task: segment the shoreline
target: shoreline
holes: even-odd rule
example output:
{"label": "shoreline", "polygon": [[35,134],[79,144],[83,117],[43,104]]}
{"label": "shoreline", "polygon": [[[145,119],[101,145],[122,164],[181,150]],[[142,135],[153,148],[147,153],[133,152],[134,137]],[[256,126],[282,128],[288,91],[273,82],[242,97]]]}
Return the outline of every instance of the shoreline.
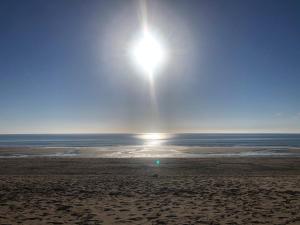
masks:
{"label": "shoreline", "polygon": [[153,145],[128,145],[126,146],[112,146],[90,147],[54,147],[50,146],[40,147],[0,147],[0,158],[42,158],[46,157],[53,158],[129,158],[228,158],[235,158],[278,157],[288,158],[291,157],[300,157],[300,147],[263,146],[246,146],[224,147],[210,146],[212,147],[192,146]]}

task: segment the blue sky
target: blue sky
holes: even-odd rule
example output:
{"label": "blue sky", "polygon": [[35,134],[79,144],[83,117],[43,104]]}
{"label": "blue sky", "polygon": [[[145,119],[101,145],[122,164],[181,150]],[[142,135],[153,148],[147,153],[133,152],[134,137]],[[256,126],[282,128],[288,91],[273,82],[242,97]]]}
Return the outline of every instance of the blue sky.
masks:
{"label": "blue sky", "polygon": [[169,61],[155,78],[155,88],[157,107],[154,107],[149,94],[149,82],[133,65],[127,54],[129,44],[141,28],[139,1],[102,1],[98,0],[80,1],[73,0],[31,1],[1,0],[0,5],[0,133],[58,133],[97,132],[300,132],[300,2],[288,0],[214,1],[189,0],[183,1],[176,0],[148,1],[147,6],[150,26],[161,36],[169,52]]}

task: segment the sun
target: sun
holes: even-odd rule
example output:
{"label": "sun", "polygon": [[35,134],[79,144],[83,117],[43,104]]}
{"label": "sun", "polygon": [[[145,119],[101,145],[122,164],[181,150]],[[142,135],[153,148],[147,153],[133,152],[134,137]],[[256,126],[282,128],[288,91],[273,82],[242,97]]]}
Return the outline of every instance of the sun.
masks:
{"label": "sun", "polygon": [[142,70],[144,74],[153,76],[152,75],[165,63],[166,59],[166,51],[159,40],[155,35],[151,33],[147,30],[144,30],[144,31],[139,37],[133,44],[131,51],[131,53],[133,60],[138,67],[138,68]]}

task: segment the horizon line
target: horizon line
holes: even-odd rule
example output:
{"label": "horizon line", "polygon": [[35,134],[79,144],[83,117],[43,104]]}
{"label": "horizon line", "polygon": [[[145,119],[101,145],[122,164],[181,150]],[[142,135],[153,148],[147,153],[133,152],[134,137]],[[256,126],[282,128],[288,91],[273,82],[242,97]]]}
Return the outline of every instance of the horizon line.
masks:
{"label": "horizon line", "polygon": [[73,132],[68,133],[67,132],[63,133],[0,133],[0,135],[102,135],[106,134],[111,135],[130,134],[175,134],[173,135],[180,134],[300,134],[300,132],[106,132],[108,133],[102,132],[90,132],[92,133],[86,132],[81,133],[79,132]]}

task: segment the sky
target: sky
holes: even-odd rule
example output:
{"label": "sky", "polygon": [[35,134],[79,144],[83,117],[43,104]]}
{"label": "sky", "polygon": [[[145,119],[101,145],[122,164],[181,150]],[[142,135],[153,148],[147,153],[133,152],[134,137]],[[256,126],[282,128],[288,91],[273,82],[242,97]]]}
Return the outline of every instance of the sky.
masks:
{"label": "sky", "polygon": [[300,132],[300,0],[244,0],[194,0],[153,0],[146,2],[149,27],[158,34],[168,53],[168,61],[154,76],[154,85],[155,100],[151,97],[149,81],[133,64],[128,54],[128,48],[142,28],[143,11],[139,0],[113,0],[109,1],[93,0],[29,0],[25,1],[9,0],[1,0],[0,5],[0,133],[121,133],[164,132]]}

